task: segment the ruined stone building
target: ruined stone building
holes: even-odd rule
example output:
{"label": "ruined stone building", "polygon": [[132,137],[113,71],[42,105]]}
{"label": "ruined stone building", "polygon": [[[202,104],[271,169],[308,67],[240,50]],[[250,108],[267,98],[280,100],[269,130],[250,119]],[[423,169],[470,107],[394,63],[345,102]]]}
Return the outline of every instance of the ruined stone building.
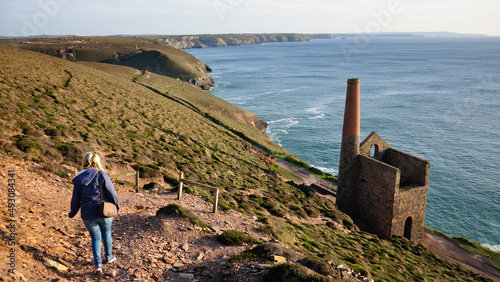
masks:
{"label": "ruined stone building", "polygon": [[388,239],[394,235],[403,236],[413,241],[422,242],[423,238],[425,212],[429,178],[430,162],[394,149],[374,131],[360,143],[360,110],[359,79],[349,79],[347,89],[338,179],[337,204],[339,209],[349,215],[360,228],[369,232],[376,234],[381,238]]}

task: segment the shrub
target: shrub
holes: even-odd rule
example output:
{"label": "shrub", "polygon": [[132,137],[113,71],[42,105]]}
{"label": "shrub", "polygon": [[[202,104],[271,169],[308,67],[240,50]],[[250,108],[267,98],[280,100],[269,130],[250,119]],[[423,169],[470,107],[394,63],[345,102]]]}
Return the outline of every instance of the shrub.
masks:
{"label": "shrub", "polygon": [[330,227],[328,228],[336,229],[336,227],[334,223],[330,221],[328,221],[327,223],[326,221],[326,226]]}
{"label": "shrub", "polygon": [[270,213],[276,216],[281,217],[285,216],[286,213],[285,212],[281,207],[279,203],[275,202],[268,198],[267,197],[261,206],[268,210]]}
{"label": "shrub", "polygon": [[15,137],[15,141],[16,140],[14,144],[18,149],[26,153],[28,153],[32,151],[37,149],[41,149],[41,146],[33,140],[29,139],[24,136],[19,135]]}
{"label": "shrub", "polygon": [[60,169],[57,173],[57,175],[63,178],[65,178],[69,175],[62,169]]}
{"label": "shrub", "polygon": [[166,215],[174,216],[178,216],[186,218],[190,220],[190,222],[203,228],[208,227],[210,226],[208,225],[203,222],[190,211],[176,204],[170,204],[166,206],[159,209],[156,214],[157,216]]}
{"label": "shrub", "polygon": [[302,264],[310,269],[311,269],[322,275],[327,275],[325,276],[331,275],[332,277],[335,273],[334,269],[329,265],[327,263],[312,257],[307,257],[301,261]]}
{"label": "shrub", "polygon": [[310,270],[305,267],[300,265],[287,263],[283,263],[273,267],[263,277],[263,281],[276,282],[286,281],[309,282],[322,282],[333,281],[333,279],[318,274]]}
{"label": "shrub", "polygon": [[144,190],[148,190],[159,189],[164,188],[161,185],[155,182],[151,182],[149,183],[144,185],[143,188]]}
{"label": "shrub", "polygon": [[163,174],[163,178],[164,182],[169,183],[174,186],[177,187],[179,183],[178,177],[174,176],[171,174],[167,172],[164,172]]}
{"label": "shrub", "polygon": [[286,247],[286,245],[277,243],[264,243],[266,244],[261,244],[253,248],[252,251],[257,254],[263,257],[270,257],[271,255],[275,255],[282,256],[290,260],[295,261],[296,261],[303,258],[303,255],[293,249]]}
{"label": "shrub", "polygon": [[249,235],[247,235],[240,231],[234,230],[227,230],[222,233],[217,239],[219,242],[227,246],[240,245],[244,243],[262,244],[263,243]]}
{"label": "shrub", "polygon": [[258,258],[258,253],[257,255],[254,251],[253,253],[253,249],[249,249],[251,250],[246,250],[241,253],[237,255],[232,256],[229,260],[227,264],[228,267],[233,267],[236,262],[245,260],[250,259]]}
{"label": "shrub", "polygon": [[159,169],[159,167],[154,165],[148,164],[150,165],[141,164],[137,163],[139,164],[132,165],[132,168],[137,171],[139,171],[140,176],[144,178],[152,178],[161,176]]}
{"label": "shrub", "polygon": [[258,217],[258,222],[265,223],[263,224],[268,224],[270,223],[269,218],[265,216],[260,216],[262,217]]}
{"label": "shrub", "polygon": [[57,144],[57,148],[62,154],[65,159],[71,162],[79,164],[81,161],[82,156],[83,158],[84,151],[77,146],[77,142],[65,142]]}
{"label": "shrub", "polygon": [[351,267],[351,269],[359,273],[363,276],[366,276],[368,273],[364,267],[358,264],[352,264]]}
{"label": "shrub", "polygon": [[46,131],[44,131],[46,135],[54,137],[55,136],[60,136],[61,134],[59,130],[55,128],[51,127],[48,128],[44,130]]}
{"label": "shrub", "polygon": [[316,218],[320,216],[319,212],[315,209],[311,207],[305,207],[304,209],[308,216],[314,218]]}
{"label": "shrub", "polygon": [[350,221],[346,219],[342,219],[342,223],[347,229],[352,230],[353,230],[354,226],[353,222]]}

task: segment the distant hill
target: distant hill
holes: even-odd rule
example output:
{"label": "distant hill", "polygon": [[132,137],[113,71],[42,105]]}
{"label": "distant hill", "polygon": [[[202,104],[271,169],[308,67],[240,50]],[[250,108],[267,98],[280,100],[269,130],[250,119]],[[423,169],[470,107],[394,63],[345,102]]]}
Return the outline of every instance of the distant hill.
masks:
{"label": "distant hill", "polygon": [[184,81],[189,82],[204,89],[208,89],[214,85],[213,79],[206,73],[212,70],[208,66],[191,55],[160,43],[157,41],[144,38],[132,37],[81,37],[71,36],[73,37],[52,38],[54,37],[20,39],[0,40],[0,45],[4,45],[17,48],[35,51],[71,61],[78,61],[101,62],[128,66],[180,79]]}
{"label": "distant hill", "polygon": [[308,35],[288,33],[281,34],[239,34],[199,35],[162,36],[147,36],[146,38],[154,39],[176,48],[181,49],[228,46],[251,45],[272,42],[309,41],[312,37]]}
{"label": "distant hill", "polygon": [[365,34],[355,33],[324,33],[302,34],[291,33],[261,34],[217,34],[195,35],[153,35],[143,36],[146,38],[157,40],[175,48],[182,49],[231,46],[250,45],[274,42],[286,42],[307,41],[315,39],[328,39],[364,36],[390,36],[405,37],[409,36],[440,37],[483,37],[486,35],[476,34],[464,34],[449,32],[382,32],[380,33],[369,33]]}

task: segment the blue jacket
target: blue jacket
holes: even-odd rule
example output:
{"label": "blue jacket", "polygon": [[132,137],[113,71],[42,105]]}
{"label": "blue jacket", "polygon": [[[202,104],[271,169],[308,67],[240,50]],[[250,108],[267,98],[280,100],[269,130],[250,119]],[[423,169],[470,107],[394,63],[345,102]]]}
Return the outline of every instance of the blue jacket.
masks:
{"label": "blue jacket", "polygon": [[71,210],[68,217],[73,218],[81,207],[81,218],[84,220],[93,220],[101,217],[99,214],[100,201],[99,180],[100,177],[103,195],[103,201],[114,203],[120,211],[120,205],[114,186],[106,172],[101,171],[97,168],[82,169],[72,181],[74,185],[73,193],[71,203]]}

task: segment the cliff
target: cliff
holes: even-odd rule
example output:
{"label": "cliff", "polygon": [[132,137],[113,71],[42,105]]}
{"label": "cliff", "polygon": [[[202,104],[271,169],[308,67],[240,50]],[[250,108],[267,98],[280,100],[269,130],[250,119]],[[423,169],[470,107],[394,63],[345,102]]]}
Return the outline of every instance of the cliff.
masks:
{"label": "cliff", "polygon": [[109,63],[111,64],[128,66],[179,79],[190,83],[206,90],[214,86],[214,80],[206,73],[212,71],[208,66],[191,55],[160,43],[158,41],[145,38],[133,37],[78,37],[53,38],[40,38],[0,40],[0,45],[5,45],[16,48],[29,50],[53,56],[74,62],[80,61]]}
{"label": "cliff", "polygon": [[312,37],[311,35],[297,34],[222,34],[220,35],[208,35],[174,36],[160,36],[148,37],[154,39],[155,39],[168,45],[180,49],[200,48],[209,47],[234,46],[245,45],[251,45],[272,42],[309,41]]}

